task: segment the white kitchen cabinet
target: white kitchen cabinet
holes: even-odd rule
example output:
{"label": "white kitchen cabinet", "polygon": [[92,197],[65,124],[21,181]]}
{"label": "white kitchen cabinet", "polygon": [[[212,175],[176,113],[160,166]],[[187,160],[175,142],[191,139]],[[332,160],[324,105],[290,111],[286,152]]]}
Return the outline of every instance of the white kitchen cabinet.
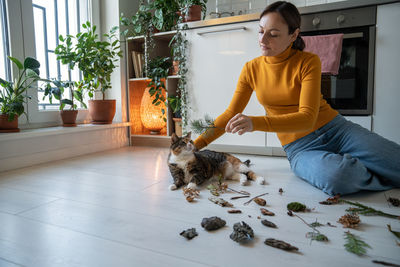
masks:
{"label": "white kitchen cabinet", "polygon": [[400,144],[400,107],[399,103],[400,95],[400,78],[399,71],[400,55],[399,51],[400,35],[398,29],[400,22],[400,3],[396,3],[378,6],[377,11],[376,42],[375,65],[375,94],[373,120],[373,131],[391,140]]}
{"label": "white kitchen cabinet", "polygon": [[[188,82],[189,100],[191,109],[190,114],[190,120],[203,118],[207,114],[214,118],[223,113],[228,106],[234,93],[239,76],[242,69],[246,62],[260,56],[260,49],[258,43],[258,21],[216,26],[189,30],[187,33],[187,38],[189,42],[188,65]],[[261,147],[266,147],[266,133],[262,132],[252,132],[240,136],[226,133],[212,144]],[[253,94],[246,108],[243,113],[247,115],[265,115],[265,110]]]}

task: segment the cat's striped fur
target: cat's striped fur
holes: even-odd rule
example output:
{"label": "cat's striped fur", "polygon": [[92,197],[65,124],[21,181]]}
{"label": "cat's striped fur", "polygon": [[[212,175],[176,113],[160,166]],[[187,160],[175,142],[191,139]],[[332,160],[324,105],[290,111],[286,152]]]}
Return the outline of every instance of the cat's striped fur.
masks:
{"label": "cat's striped fur", "polygon": [[256,181],[260,184],[264,184],[264,178],[257,175],[249,169],[249,161],[244,162],[230,154],[208,150],[202,150],[200,151],[196,150],[190,133],[183,137],[179,137],[174,134],[172,135],[171,140],[170,153],[168,157],[168,166],[174,181],[173,185],[170,185],[170,189],[173,190],[187,184],[189,188],[194,188],[209,179],[215,176],[221,176],[226,179],[237,180],[243,185],[247,184],[248,179]]}

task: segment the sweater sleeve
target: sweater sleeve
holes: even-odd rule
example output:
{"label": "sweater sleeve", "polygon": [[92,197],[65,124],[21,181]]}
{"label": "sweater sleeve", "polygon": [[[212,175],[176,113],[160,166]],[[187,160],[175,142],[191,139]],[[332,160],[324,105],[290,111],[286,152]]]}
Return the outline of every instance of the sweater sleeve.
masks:
{"label": "sweater sleeve", "polygon": [[301,87],[298,112],[286,114],[259,116],[250,116],[253,123],[253,131],[284,132],[301,132],[309,130],[313,128],[317,120],[320,104],[321,92],[320,94],[321,74],[321,63],[318,56],[313,56],[304,61],[301,70]]}
{"label": "sweater sleeve", "polygon": [[197,149],[200,149],[206,146],[216,139],[221,136],[225,133],[225,128],[230,119],[238,113],[240,113],[244,110],[250,99],[251,95],[253,91],[251,86],[248,80],[248,63],[246,63],[242,70],[238,81],[237,86],[231,101],[227,109],[220,115],[216,118],[214,123],[217,128],[210,129],[206,131],[195,140],[194,143]]}

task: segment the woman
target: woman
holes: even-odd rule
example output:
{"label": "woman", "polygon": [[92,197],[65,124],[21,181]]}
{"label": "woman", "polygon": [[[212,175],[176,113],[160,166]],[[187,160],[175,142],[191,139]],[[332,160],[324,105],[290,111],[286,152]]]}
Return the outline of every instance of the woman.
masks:
{"label": "woman", "polygon": [[[242,134],[253,131],[276,132],[286,153],[292,169],[296,175],[331,195],[353,193],[362,190],[384,190],[400,186],[400,146],[345,119],[324,100],[320,91],[321,77],[321,63],[317,55],[302,51],[306,45],[299,35],[301,18],[297,8],[291,3],[280,1],[268,6],[260,15],[259,39],[262,55],[246,63],[241,72],[235,93],[228,108],[215,120],[216,130],[206,132],[195,140],[195,145],[199,150],[226,132]],[[246,106],[254,90],[258,100],[266,110],[267,116],[247,116],[241,113]]]}

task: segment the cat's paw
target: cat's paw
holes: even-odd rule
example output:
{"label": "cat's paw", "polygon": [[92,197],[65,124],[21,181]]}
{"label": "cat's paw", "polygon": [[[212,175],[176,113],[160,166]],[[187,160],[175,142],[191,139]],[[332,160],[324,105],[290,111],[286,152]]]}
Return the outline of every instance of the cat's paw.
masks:
{"label": "cat's paw", "polygon": [[240,180],[240,184],[244,186],[249,184],[249,182],[246,175],[242,174],[241,173]]}
{"label": "cat's paw", "polygon": [[259,175],[256,179],[256,183],[260,185],[266,184],[265,183],[265,178],[260,176]]}
{"label": "cat's paw", "polygon": [[197,185],[196,184],[191,182],[191,184],[190,182],[187,186],[187,188],[193,189],[196,189],[197,187]]}
{"label": "cat's paw", "polygon": [[171,184],[170,186],[169,184],[169,190],[171,190],[172,191],[177,189],[177,186],[175,184]]}

